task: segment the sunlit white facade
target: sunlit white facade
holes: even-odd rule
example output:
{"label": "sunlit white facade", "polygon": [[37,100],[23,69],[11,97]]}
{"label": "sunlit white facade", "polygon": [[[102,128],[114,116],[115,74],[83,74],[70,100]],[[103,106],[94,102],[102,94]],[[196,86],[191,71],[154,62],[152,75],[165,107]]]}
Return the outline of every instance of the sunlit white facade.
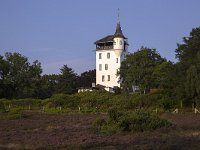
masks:
{"label": "sunlit white facade", "polygon": [[120,22],[117,23],[116,31],[114,35],[109,35],[95,42],[96,48],[96,85],[100,85],[105,87],[106,91],[107,90],[114,87],[120,87],[120,85],[119,76],[117,76],[117,72],[119,69],[121,65],[121,63],[125,58],[125,57],[128,52],[128,40],[123,34],[121,29]]}

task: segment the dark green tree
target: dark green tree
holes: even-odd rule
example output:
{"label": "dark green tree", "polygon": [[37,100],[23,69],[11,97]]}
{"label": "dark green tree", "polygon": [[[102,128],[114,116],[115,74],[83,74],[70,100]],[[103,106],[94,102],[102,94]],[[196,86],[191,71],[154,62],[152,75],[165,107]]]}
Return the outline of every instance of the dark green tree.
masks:
{"label": "dark green tree", "polygon": [[40,79],[42,71],[41,67],[41,63],[37,61],[34,61],[32,65],[28,62],[28,58],[18,53],[5,53],[5,58],[1,57],[0,59],[1,63],[0,67],[1,69],[0,73],[1,85],[3,85],[3,92],[0,93],[3,93],[2,97],[9,98],[23,98],[30,97],[30,98],[34,97],[38,97],[38,93],[39,89]]}
{"label": "dark green tree", "polygon": [[91,87],[93,82],[94,84],[96,81],[96,70],[95,69],[93,70],[86,71],[82,73],[80,74],[82,75],[78,76],[77,81],[77,87]]}
{"label": "dark green tree", "polygon": [[9,66],[9,71],[7,75],[5,76],[4,81],[6,88],[6,94],[8,98],[19,98],[24,96],[24,91],[23,93],[27,80],[27,73],[29,65],[28,58],[25,57],[18,53],[5,53],[5,60],[8,62]]}
{"label": "dark green tree", "polygon": [[200,75],[200,27],[192,29],[192,30],[189,37],[184,37],[183,40],[183,44],[178,44],[178,47],[175,52],[176,52],[176,57],[177,57],[179,61],[176,66],[179,68],[177,68],[178,72],[179,78],[177,79],[178,81],[176,94],[180,96],[179,97],[187,102],[187,103],[196,102],[197,99],[200,95],[199,89],[200,89],[199,77]]}
{"label": "dark green tree", "polygon": [[200,27],[192,29],[192,30],[189,37],[184,37],[183,40],[183,44],[177,44],[178,48],[175,50],[176,54],[176,59],[177,57],[179,61],[182,65],[183,69],[183,71],[187,72],[186,71],[191,65],[195,65],[197,61],[197,53],[200,52]]}
{"label": "dark green tree", "polygon": [[42,71],[41,64],[37,59],[36,61],[34,61],[32,65],[29,66],[29,70],[28,70],[26,79],[28,80],[27,83],[26,90],[27,94],[25,94],[29,97],[37,98],[41,98],[41,93],[42,95],[41,90],[42,86],[41,81],[41,75]]}
{"label": "dark green tree", "polygon": [[40,98],[42,98],[42,99],[51,97],[55,92],[56,94],[56,92],[58,88],[58,80],[60,76],[60,75],[53,74],[51,75],[43,75],[41,78],[41,82],[40,80],[41,85],[40,92]]}
{"label": "dark green tree", "polygon": [[76,90],[76,82],[77,76],[72,69],[73,68],[70,68],[66,65],[65,65],[60,69],[61,71],[61,73],[58,78],[58,84],[57,93],[61,93],[70,94],[74,93]]}
{"label": "dark green tree", "polygon": [[188,98],[192,99],[192,100],[196,101],[197,98],[200,94],[200,74],[199,70],[196,66],[192,66],[187,70],[185,87]]}
{"label": "dark green tree", "polygon": [[8,73],[9,68],[8,63],[8,62],[4,60],[4,57],[0,55],[0,98],[5,97],[5,89],[6,91],[5,86],[5,82],[4,84],[5,77]]}
{"label": "dark green tree", "polygon": [[124,89],[127,89],[127,87],[135,86],[139,86],[140,90],[145,92],[151,88],[155,88],[157,86],[155,82],[155,77],[153,74],[155,70],[155,68],[162,64],[164,62],[166,62],[166,60],[159,55],[155,49],[151,49],[142,47],[141,49],[136,52],[132,54],[127,55],[126,59],[122,63],[119,73],[120,77],[122,80],[122,85]]}
{"label": "dark green tree", "polygon": [[173,82],[174,84],[175,69],[175,65],[170,61],[165,61],[160,64],[156,66],[155,67],[153,73],[154,83],[154,87],[157,87],[163,89],[174,89]]}

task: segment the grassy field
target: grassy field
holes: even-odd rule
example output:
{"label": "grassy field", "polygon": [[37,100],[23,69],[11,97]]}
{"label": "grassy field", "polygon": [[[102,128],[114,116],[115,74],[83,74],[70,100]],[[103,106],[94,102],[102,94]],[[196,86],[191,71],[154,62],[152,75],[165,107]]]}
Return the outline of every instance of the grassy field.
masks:
{"label": "grassy field", "polygon": [[200,115],[191,113],[177,114],[165,113],[161,115],[161,118],[165,118],[174,124],[169,128],[159,129],[154,131],[150,131],[134,133],[122,132],[114,134],[102,134],[96,131],[93,125],[94,120],[99,117],[104,118],[108,117],[106,113],[48,113],[33,111],[25,111],[26,117],[21,119],[13,120],[0,120],[0,149],[71,149],[123,149],[146,150],[167,150],[171,149],[176,150],[200,150]]}

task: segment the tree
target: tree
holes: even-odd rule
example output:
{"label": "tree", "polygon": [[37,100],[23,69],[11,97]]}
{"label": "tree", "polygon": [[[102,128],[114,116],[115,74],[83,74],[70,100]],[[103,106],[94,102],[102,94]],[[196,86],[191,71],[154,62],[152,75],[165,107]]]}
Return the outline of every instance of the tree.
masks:
{"label": "tree", "polygon": [[186,79],[187,79],[185,85],[186,83],[185,88],[186,86],[185,90],[186,89],[187,96],[194,101],[196,101],[196,100],[198,96],[199,94],[200,96],[200,74],[199,70],[196,66],[192,66],[187,70]]}
{"label": "tree", "polygon": [[189,37],[184,37],[183,40],[183,44],[177,44],[178,48],[175,50],[176,54],[176,58],[178,58],[180,63],[184,66],[183,71],[186,71],[190,66],[195,64],[197,61],[197,53],[200,52],[200,27],[192,29],[192,30]]}
{"label": "tree", "polygon": [[27,90],[26,88],[27,91],[24,91],[28,94],[25,94],[29,97],[37,98],[41,98],[41,85],[42,87],[41,82],[41,75],[42,71],[41,64],[37,59],[36,61],[34,61],[32,65],[30,65],[27,73],[27,77],[26,78],[28,79],[27,84],[28,82],[27,86]]}
{"label": "tree", "polygon": [[58,88],[58,80],[60,76],[60,75],[53,74],[51,75],[44,75],[42,76],[40,81],[41,85],[40,92],[40,98],[47,98],[51,97],[55,92],[56,94],[56,92]]}
{"label": "tree", "polygon": [[139,86],[140,89],[145,92],[146,91],[150,89],[155,87],[155,80],[153,74],[156,67],[166,61],[166,60],[159,55],[156,51],[155,49],[151,49],[142,47],[141,49],[136,52],[132,54],[127,55],[126,59],[122,62],[119,73],[120,77],[122,80],[122,85],[125,89],[134,85],[135,86]]}
{"label": "tree", "polygon": [[26,75],[29,66],[28,59],[24,56],[18,53],[5,53],[5,60],[8,62],[9,66],[9,70],[8,75],[7,73],[4,79],[4,81],[6,88],[6,92],[7,98],[18,98],[23,97],[24,94],[23,91],[27,80],[26,79],[27,73]]}
{"label": "tree", "polygon": [[170,61],[165,61],[160,64],[156,66],[155,67],[153,73],[154,83],[154,87],[160,88],[163,89],[174,89],[173,85],[174,81],[175,71],[175,65]]}
{"label": "tree", "polygon": [[80,74],[82,75],[78,76],[77,81],[77,87],[91,87],[93,82],[94,84],[96,81],[96,70],[95,69],[93,70],[86,71],[82,73]]}
{"label": "tree", "polygon": [[61,71],[61,75],[59,75],[58,80],[58,84],[57,93],[61,93],[70,94],[74,93],[76,90],[76,79],[77,77],[73,70],[66,65],[65,65],[60,69]]}
{"label": "tree", "polygon": [[176,52],[176,57],[177,57],[179,61],[177,64],[177,65],[179,68],[179,75],[177,89],[180,89],[177,91],[177,95],[180,95],[181,98],[184,99],[189,102],[194,102],[200,95],[199,89],[200,89],[199,77],[200,75],[200,27],[192,29],[192,30],[189,37],[184,37],[183,40],[183,44],[178,44],[178,47],[175,52]]}
{"label": "tree", "polygon": [[7,61],[5,61],[3,56],[0,55],[0,98],[5,96],[5,86],[4,81],[5,77],[8,72],[9,68]]}
{"label": "tree", "polygon": [[1,63],[0,68],[0,81],[3,86],[0,91],[4,90],[3,91],[1,95],[6,98],[21,98],[32,97],[34,98],[38,97],[39,86],[40,82],[41,72],[42,74],[41,63],[38,61],[34,61],[32,65],[28,62],[28,58],[18,53],[5,53],[5,58],[1,56],[0,59]]}

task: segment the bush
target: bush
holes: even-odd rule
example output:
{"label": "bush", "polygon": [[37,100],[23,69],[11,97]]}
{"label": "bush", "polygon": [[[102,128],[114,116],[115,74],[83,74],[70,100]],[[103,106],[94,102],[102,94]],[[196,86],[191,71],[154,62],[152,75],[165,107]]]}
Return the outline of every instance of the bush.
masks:
{"label": "bush", "polygon": [[110,120],[114,121],[115,122],[119,121],[119,118],[124,115],[123,114],[123,113],[117,110],[119,109],[115,108],[111,108],[108,112],[108,113]]}
{"label": "bush", "polygon": [[60,107],[73,109],[78,108],[80,102],[79,97],[78,97],[75,95],[60,94],[56,94],[52,96],[49,100],[45,102],[47,106],[51,108],[52,107],[57,108],[55,107]]}
{"label": "bush", "polygon": [[95,91],[93,92],[83,92],[76,94],[80,99],[80,104],[82,108],[86,110],[86,109],[98,111],[107,111],[110,106],[112,106],[112,96],[114,95],[108,92],[103,92]]}
{"label": "bush", "polygon": [[130,113],[123,116],[119,122],[119,126],[121,130],[126,131],[138,132],[139,131],[141,132],[146,131],[153,130],[164,127],[168,127],[172,124],[166,120],[162,119],[155,115],[149,114],[151,113],[141,112],[136,112],[134,113]]}
{"label": "bush", "polygon": [[5,108],[4,103],[0,101],[0,113],[4,113],[6,111]]}
{"label": "bush", "polygon": [[19,108],[14,108],[12,109],[0,116],[0,119],[6,120],[9,119],[7,120],[12,120],[25,118],[28,116],[24,114],[23,114],[22,110]]}
{"label": "bush", "polygon": [[109,118],[106,120],[99,120],[101,119],[96,120],[95,124],[94,124],[100,132],[105,133],[113,133],[122,131],[133,132],[137,132],[150,131],[155,130],[159,128],[167,127],[171,126],[171,123],[164,119],[162,119],[155,115],[145,112],[137,111],[139,112],[125,112],[123,113],[115,109],[111,109],[109,112]]}

